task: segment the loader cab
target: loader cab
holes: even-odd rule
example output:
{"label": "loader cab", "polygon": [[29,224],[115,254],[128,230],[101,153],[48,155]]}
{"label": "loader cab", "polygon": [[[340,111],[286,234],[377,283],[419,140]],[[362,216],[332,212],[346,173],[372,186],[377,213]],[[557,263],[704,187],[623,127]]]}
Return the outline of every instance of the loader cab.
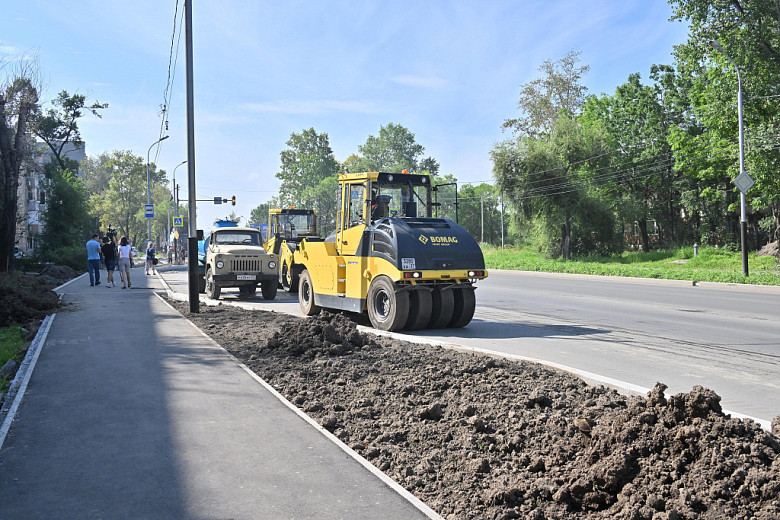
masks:
{"label": "loader cab", "polygon": [[305,237],[310,237],[317,236],[317,219],[315,210],[303,209],[287,208],[289,209],[273,209],[269,210],[269,236],[278,235],[282,240],[295,241],[297,242]]}
{"label": "loader cab", "polygon": [[339,202],[340,210],[337,215],[336,244],[339,253],[343,255],[354,255],[365,229],[374,222],[389,217],[412,218],[432,216],[431,181],[428,175],[401,173],[369,172],[367,173],[343,174],[339,176],[340,185]]}

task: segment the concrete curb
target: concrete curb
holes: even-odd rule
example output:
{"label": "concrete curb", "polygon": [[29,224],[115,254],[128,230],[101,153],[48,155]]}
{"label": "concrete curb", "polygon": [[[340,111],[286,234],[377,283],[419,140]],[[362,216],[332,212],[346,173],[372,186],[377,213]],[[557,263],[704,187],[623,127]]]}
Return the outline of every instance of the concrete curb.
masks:
{"label": "concrete curb", "polygon": [[0,415],[4,416],[4,420],[0,429],[0,451],[21,402],[43,346],[45,342],[53,320],[56,315],[56,313],[46,317],[31,344],[10,387],[7,397],[13,396],[12,402],[8,408],[4,405]]}

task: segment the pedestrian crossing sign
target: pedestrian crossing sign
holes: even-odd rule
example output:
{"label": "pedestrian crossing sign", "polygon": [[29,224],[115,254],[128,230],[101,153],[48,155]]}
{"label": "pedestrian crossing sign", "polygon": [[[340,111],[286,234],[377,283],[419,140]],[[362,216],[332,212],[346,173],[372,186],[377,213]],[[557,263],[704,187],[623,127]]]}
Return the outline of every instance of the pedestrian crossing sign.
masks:
{"label": "pedestrian crossing sign", "polygon": [[176,227],[183,227],[183,217],[174,217],[173,220],[173,226]]}

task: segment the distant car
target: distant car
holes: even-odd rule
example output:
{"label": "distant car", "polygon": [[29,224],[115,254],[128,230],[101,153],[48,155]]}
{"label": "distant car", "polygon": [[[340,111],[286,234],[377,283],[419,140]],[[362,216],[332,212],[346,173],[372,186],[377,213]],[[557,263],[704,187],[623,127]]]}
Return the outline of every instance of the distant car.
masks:
{"label": "distant car", "polygon": [[139,250],[135,247],[133,247],[132,246],[131,251],[134,257],[138,255],[139,254]]}

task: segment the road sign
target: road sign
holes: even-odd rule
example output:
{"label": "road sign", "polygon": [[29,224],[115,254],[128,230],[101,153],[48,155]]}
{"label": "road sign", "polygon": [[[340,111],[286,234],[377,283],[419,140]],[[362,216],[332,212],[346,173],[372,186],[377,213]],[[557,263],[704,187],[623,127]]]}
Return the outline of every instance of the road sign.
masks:
{"label": "road sign", "polygon": [[154,205],[152,204],[146,204],[148,205],[144,205],[145,211],[145,217],[149,218],[153,218],[154,216]]}
{"label": "road sign", "polygon": [[173,226],[176,227],[183,227],[183,217],[173,217]]}
{"label": "road sign", "polygon": [[746,194],[749,189],[755,184],[754,180],[746,172],[742,172],[733,182],[742,193]]}
{"label": "road sign", "polygon": [[214,204],[222,204],[222,198],[220,197],[214,197]]}

